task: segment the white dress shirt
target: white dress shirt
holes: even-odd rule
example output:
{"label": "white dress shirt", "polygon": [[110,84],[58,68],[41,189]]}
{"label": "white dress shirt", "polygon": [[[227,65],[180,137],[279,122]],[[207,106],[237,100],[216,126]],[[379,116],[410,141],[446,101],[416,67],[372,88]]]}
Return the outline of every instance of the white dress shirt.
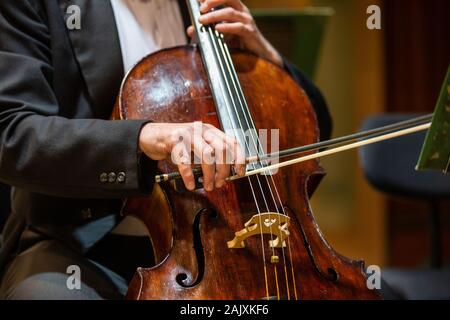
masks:
{"label": "white dress shirt", "polygon": [[147,55],[162,49],[179,45],[183,45],[187,43],[183,20],[177,0],[110,0],[114,12],[121,48],[125,74],[138,62]]}

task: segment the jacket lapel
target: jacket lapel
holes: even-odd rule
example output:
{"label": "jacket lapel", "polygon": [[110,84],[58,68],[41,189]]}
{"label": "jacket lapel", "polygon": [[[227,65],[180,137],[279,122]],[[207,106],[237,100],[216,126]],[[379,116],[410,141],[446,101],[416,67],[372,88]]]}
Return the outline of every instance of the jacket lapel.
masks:
{"label": "jacket lapel", "polygon": [[178,0],[179,5],[180,9],[182,15],[185,28],[185,31],[191,24],[191,20],[187,5],[186,0]]}
{"label": "jacket lapel", "polygon": [[[121,82],[124,76],[122,55],[118,33],[113,10],[109,0],[59,0],[60,9],[64,18],[65,23],[69,15],[66,10],[72,5],[76,5],[80,8],[81,18],[81,29],[67,30],[72,43],[73,50],[84,78],[92,102],[98,117],[105,118],[109,117],[117,95],[119,91]],[[178,0],[180,7],[185,27],[186,28],[191,24],[190,17],[185,0]]]}
{"label": "jacket lapel", "polygon": [[121,81],[124,75],[120,43],[112,7],[109,0],[60,0],[59,2],[65,23],[69,16],[66,9],[72,5],[76,5],[80,8],[81,20],[81,29],[67,30],[72,43],[73,50],[84,78],[86,85],[97,115],[102,118],[108,118],[110,114],[120,87]]}

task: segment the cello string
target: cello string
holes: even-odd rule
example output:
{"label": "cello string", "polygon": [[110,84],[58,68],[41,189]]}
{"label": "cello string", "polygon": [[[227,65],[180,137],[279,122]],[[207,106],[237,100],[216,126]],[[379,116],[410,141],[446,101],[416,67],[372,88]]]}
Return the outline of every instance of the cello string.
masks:
{"label": "cello string", "polygon": [[[256,195],[256,194],[251,180],[249,176],[248,180],[257,211],[259,216],[260,228],[261,248],[262,252],[264,267],[264,271],[266,290],[266,297],[268,301],[270,296],[269,291],[267,272],[267,266],[265,252],[264,238],[262,228],[262,221],[261,212]],[[230,87],[226,78],[226,74],[221,61],[220,62],[220,57],[214,40],[215,38],[212,32],[212,27],[206,27],[209,36],[214,48],[217,62],[221,69],[227,88],[227,90],[230,95],[233,104],[233,108],[236,110],[235,104],[232,92]],[[227,105],[227,111],[230,118],[231,118],[231,110],[229,110]],[[232,128],[236,137],[237,135],[236,128]],[[245,140],[245,146],[250,152],[250,150]],[[243,130],[242,125],[239,120],[239,125],[241,126],[241,130]],[[258,182],[260,177],[257,177]],[[253,164],[254,170],[256,168]],[[225,95],[223,91],[222,94]]]}
{"label": "cello string", "polygon": [[[266,209],[269,215],[269,222],[273,221],[272,220],[271,215],[271,211],[266,197],[263,186],[258,176],[257,182],[262,196],[265,204]],[[277,268],[274,264],[274,274],[276,286],[278,300],[280,300],[280,291],[279,286]],[[272,245],[275,243],[274,241],[272,225],[270,222],[269,227],[272,244],[271,248],[272,250],[272,256],[275,257],[275,247]],[[250,137],[253,142],[255,149],[257,149],[253,134],[253,130],[250,134]],[[236,84],[233,78],[229,79],[232,83],[235,90],[237,92]],[[223,55],[223,46],[218,38],[219,45]],[[229,62],[225,60],[225,63],[229,72],[230,72]],[[240,96],[237,97],[242,108],[243,105]],[[257,168],[256,167],[257,163],[256,162],[252,164],[253,169]],[[238,117],[239,124],[242,128],[242,123],[240,118]],[[250,128],[248,121],[246,119],[247,126],[251,130],[254,128]],[[234,106],[236,113],[238,113],[236,105]]]}
{"label": "cello string", "polygon": [[[216,40],[218,45],[221,49],[223,55],[222,57],[228,69],[229,73],[224,73],[230,75],[231,79],[230,80],[233,84],[236,93],[239,94],[237,88],[235,79],[233,79],[229,61],[227,61],[223,46],[222,40],[220,34],[215,30]],[[271,221],[271,211],[268,204],[262,183],[258,177],[257,181],[267,209],[269,216],[269,221]],[[278,300],[280,297],[279,283],[278,280],[277,267],[274,263],[274,274],[276,285],[277,290],[277,294]],[[273,234],[272,223],[269,226],[272,243],[273,244],[275,243],[273,239]],[[243,108],[242,98],[238,94],[237,97],[241,106],[241,110],[244,111]],[[250,136],[256,149],[258,149],[254,137],[251,133]],[[272,200],[274,200],[273,194],[270,188],[270,184],[265,176],[267,185],[272,194]],[[286,263],[284,251],[284,247],[282,245],[283,257],[283,262]],[[275,259],[275,248],[276,247],[272,246],[272,254]],[[287,288],[289,287],[287,274],[285,271],[285,276],[287,284]],[[246,121],[248,127],[250,127],[249,122],[246,115],[244,114]],[[235,109],[237,115],[238,113],[236,103],[232,105]],[[243,127],[240,117],[237,117],[238,120],[241,127]],[[278,210],[276,203],[274,202],[275,208],[278,212],[279,215],[281,215]],[[253,164],[251,167],[256,168],[256,164]],[[278,216],[278,221],[280,224],[280,216]],[[290,299],[290,293],[288,290],[288,296]],[[228,81],[227,83],[228,87],[229,85]],[[286,270],[286,267],[283,269]],[[215,35],[211,35],[212,37]]]}
{"label": "cello string", "polygon": [[[199,4],[196,0],[187,1],[189,10],[190,8],[191,19],[196,30],[200,43],[201,33],[204,33],[204,40],[209,40],[210,44],[214,47],[214,37],[210,37],[210,33],[205,31],[210,27],[201,26],[198,22],[198,15],[201,14],[199,8]],[[268,301],[270,299],[269,294],[269,287],[268,282],[266,261],[264,241],[263,236],[261,220],[261,215],[256,195],[253,189],[253,185],[250,177],[248,177],[248,181],[250,185],[255,203],[260,217],[260,223],[261,245],[262,254],[264,269],[264,273],[266,292],[266,297]],[[225,98],[225,108],[231,120],[231,111],[228,105],[227,97],[225,93],[225,89],[223,85],[220,85],[220,90],[223,98]],[[224,77],[223,68],[220,64],[219,58],[217,54],[217,49],[215,49],[215,62],[222,67],[222,77]],[[203,60],[207,58],[206,54],[207,54],[214,58],[214,52],[205,52],[205,50],[201,50],[203,54]],[[211,70],[208,74],[209,80],[212,81],[213,77]],[[233,124],[231,129],[233,129],[236,133],[236,129]],[[204,62],[205,68],[206,66],[205,61]],[[220,94],[217,91],[216,94]],[[226,89],[229,91],[229,88]]]}
{"label": "cello string", "polygon": [[[227,88],[233,103],[232,104],[240,126],[243,131],[243,126],[238,113],[235,101],[236,97],[233,93],[229,81],[226,76],[227,74],[225,69],[224,64],[221,58],[219,49],[218,48],[215,35],[218,35],[217,31],[213,31],[212,27],[208,27],[208,31],[211,38],[212,38],[213,44],[218,61],[222,71]],[[268,203],[265,197],[259,177],[257,177],[258,186],[259,186],[267,211],[269,211]],[[245,139],[244,141],[245,147],[250,154],[250,148]],[[252,164],[253,169],[256,169],[256,164]],[[274,254],[274,249],[272,249],[272,250]],[[273,236],[272,239],[273,241]]]}
{"label": "cello string", "polygon": [[[289,255],[291,258],[291,271],[295,300],[298,300],[297,288],[295,278],[295,271],[293,266],[292,251],[289,237],[287,243],[288,247],[288,251]],[[278,190],[274,184],[275,188],[275,190],[283,212],[286,216],[289,216],[286,212],[280,196]],[[287,270],[285,270],[285,273],[287,273]],[[273,178],[272,181],[274,181]]]}
{"label": "cello string", "polygon": [[[220,47],[225,58],[225,60],[229,73],[232,77],[231,79],[235,89],[238,93],[238,97],[248,127],[255,128],[254,123],[250,116],[247,103],[235,71],[228,48],[219,33],[216,33]],[[281,244],[282,251],[287,293],[288,299],[290,299],[289,279],[287,274],[286,259],[283,243]],[[279,212],[278,205],[275,198],[268,178],[266,174],[265,178],[270,194],[276,210],[279,215],[278,220],[279,224],[281,225],[280,217],[281,213]],[[254,135],[250,135],[251,138],[256,150],[262,150],[262,145],[257,136],[255,141]],[[274,269],[275,277],[277,281],[277,294],[278,298],[280,297],[279,293],[278,284],[278,279],[276,267]],[[247,109],[248,114],[246,113],[244,108],[248,108]],[[266,205],[268,209],[270,215],[269,207]],[[250,117],[251,121],[248,121]],[[271,177],[273,181],[273,176],[271,176]],[[276,189],[276,185],[274,184],[274,185]],[[258,144],[255,142],[258,141]]]}
{"label": "cello string", "polygon": [[[228,48],[224,42],[222,37],[220,40],[221,48],[223,52],[227,59],[227,64],[230,74],[234,75],[233,83],[236,90],[239,90],[235,87],[239,87],[240,98],[240,103],[243,110],[246,106],[248,114],[244,113],[245,118],[248,126],[250,127],[250,121],[255,129],[254,122],[247,119],[252,119],[249,113],[247,102],[244,95],[235,71],[234,66],[231,59]],[[289,281],[286,264],[286,258],[283,243],[281,244],[282,251],[284,268],[286,284],[287,297],[290,299],[290,294]],[[279,211],[278,206],[268,179],[266,174],[265,178],[270,194],[276,210],[278,214],[278,221],[281,226],[280,216],[281,216]],[[263,149],[260,141],[257,137],[259,149]],[[256,142],[253,138],[253,142],[257,150],[258,148]],[[275,276],[277,280],[276,268],[275,269]],[[271,177],[273,181],[273,177],[271,176]],[[275,188],[277,186],[274,184]]]}
{"label": "cello string", "polygon": [[[232,75],[229,64],[224,53],[220,34],[214,30],[214,34],[211,29],[211,37],[215,38],[214,48],[218,51],[217,47],[220,47],[221,51],[217,53],[219,58],[221,52],[223,61],[220,62],[222,69],[224,64],[226,65],[229,72],[227,74],[223,68],[222,70],[225,75],[230,75],[230,80],[226,79],[230,92],[232,90],[228,81],[232,82],[234,89],[238,99],[241,106],[241,111],[243,106],[241,99],[238,94],[235,81],[231,76]],[[258,176],[257,181],[269,216],[269,221],[271,221],[271,213],[261,181]],[[279,292],[278,278],[276,270],[274,272],[276,282],[277,292],[278,299],[280,295]],[[270,224],[269,227],[272,243],[274,243],[273,237],[273,233],[272,224]],[[233,98],[233,106],[237,115],[239,114],[237,107],[237,105],[234,101],[235,98]],[[255,147],[257,146],[254,140],[254,135],[250,134],[252,140]],[[238,116],[237,118],[241,127],[243,127],[240,117]],[[272,255],[275,256],[275,249],[272,245]],[[251,165],[255,169],[257,164],[255,163]],[[250,153],[250,151],[246,140],[245,143],[248,148]],[[246,119],[247,126],[249,127],[249,123]]]}
{"label": "cello string", "polygon": [[[291,260],[291,270],[292,278],[294,289],[295,298],[298,299],[297,290],[295,280],[295,271],[293,266],[292,251],[290,243],[290,239],[288,237],[287,241],[288,245],[288,253]],[[290,217],[286,212],[283,204],[277,187],[272,174],[270,174],[270,177],[275,190],[277,195],[278,200],[284,215]],[[282,251],[283,253],[284,264],[285,270],[285,274],[287,286],[288,294],[288,300],[289,298],[289,284],[288,286],[289,281],[287,275],[286,265],[284,251],[284,247]],[[229,61],[231,61],[231,57],[230,52],[226,43],[224,43],[225,49],[226,54]],[[272,189],[269,185],[269,189],[274,202],[277,208],[276,201]],[[246,102],[245,97],[243,100],[247,109],[249,113],[247,101]],[[245,95],[240,87],[240,93],[243,97]],[[249,115],[250,120],[254,127],[253,119]],[[234,76],[237,78],[236,70],[233,70]],[[262,148],[260,141],[259,140],[260,148]],[[267,165],[267,161],[265,161],[266,166]],[[268,180],[267,175],[266,176],[266,180]],[[246,117],[247,121],[248,121],[247,115]],[[278,208],[277,209],[279,214]]]}

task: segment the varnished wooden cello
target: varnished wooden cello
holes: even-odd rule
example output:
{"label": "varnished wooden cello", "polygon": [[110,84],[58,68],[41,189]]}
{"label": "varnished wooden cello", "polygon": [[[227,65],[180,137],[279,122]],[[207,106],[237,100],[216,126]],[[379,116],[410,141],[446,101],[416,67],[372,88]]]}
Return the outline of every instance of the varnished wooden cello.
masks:
{"label": "varnished wooden cello", "polygon": [[[129,286],[127,298],[132,299],[330,299],[379,299],[378,293],[367,289],[363,263],[342,257],[327,244],[314,220],[309,203],[309,196],[313,193],[324,173],[317,160],[311,160],[292,167],[282,169],[275,175],[258,175],[229,183],[222,189],[208,193],[201,189],[194,192],[185,192],[176,188],[172,182],[157,183],[150,197],[127,199],[122,213],[136,216],[144,222],[150,233],[158,264],[154,268],[139,268]],[[155,122],[168,122],[177,123],[201,121],[226,130],[279,129],[279,147],[283,149],[313,144],[318,141],[319,134],[316,116],[309,100],[304,92],[283,69],[244,51],[231,54],[222,36],[215,31],[213,26],[202,26],[197,22],[200,14],[197,0],[187,0],[199,42],[198,46],[185,46],[160,51],[145,58],[127,74],[122,86],[113,119],[150,119]],[[259,137],[251,135],[248,139],[239,140],[250,156],[259,156],[250,150],[259,150]],[[162,173],[170,173],[176,168],[172,163],[161,161],[157,166]],[[264,161],[249,166],[251,170],[266,165]]]}

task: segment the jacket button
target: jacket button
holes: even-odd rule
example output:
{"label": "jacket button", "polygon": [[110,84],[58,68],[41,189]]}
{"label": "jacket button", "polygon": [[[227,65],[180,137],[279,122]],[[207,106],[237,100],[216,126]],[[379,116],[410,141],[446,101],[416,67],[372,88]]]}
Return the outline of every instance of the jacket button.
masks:
{"label": "jacket button", "polygon": [[119,172],[117,176],[117,182],[120,183],[124,183],[126,180],[126,174],[123,172]]}
{"label": "jacket button", "polygon": [[103,183],[107,183],[108,181],[108,174],[106,173],[102,173],[100,176],[100,182]]}
{"label": "jacket button", "polygon": [[116,173],[112,172],[108,174],[108,181],[109,183],[113,183],[116,182],[117,177]]}

